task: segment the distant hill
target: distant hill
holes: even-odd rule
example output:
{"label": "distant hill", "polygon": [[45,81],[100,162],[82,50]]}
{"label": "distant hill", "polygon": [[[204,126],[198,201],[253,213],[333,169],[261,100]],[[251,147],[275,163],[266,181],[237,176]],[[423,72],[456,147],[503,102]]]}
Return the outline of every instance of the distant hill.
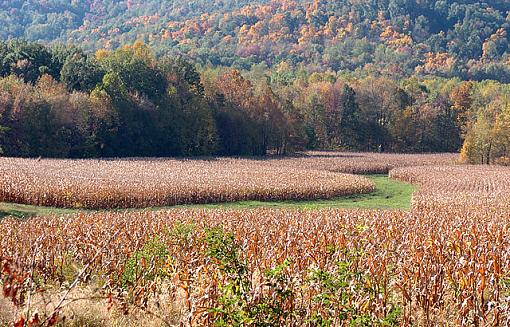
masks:
{"label": "distant hill", "polygon": [[0,2],[0,39],[23,38],[33,41],[74,43],[91,51],[103,48],[112,49],[137,40],[150,44],[157,53],[184,53],[199,63],[247,68],[262,63],[272,68],[284,61],[289,65],[305,66],[313,70],[354,71],[370,74],[378,73],[401,76],[420,75],[433,75],[477,80],[488,79],[510,82],[510,51],[508,37],[510,30],[510,2],[505,0],[479,1],[455,0],[325,0],[321,1],[265,0],[254,1],[236,0],[122,0],[13,0]]}

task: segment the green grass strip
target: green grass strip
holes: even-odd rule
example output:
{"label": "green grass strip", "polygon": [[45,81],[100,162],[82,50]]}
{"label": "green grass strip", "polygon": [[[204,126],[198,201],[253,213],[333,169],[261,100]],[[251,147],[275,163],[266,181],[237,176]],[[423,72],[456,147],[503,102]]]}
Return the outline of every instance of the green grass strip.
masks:
{"label": "green grass strip", "polygon": [[366,209],[398,209],[409,210],[411,206],[411,198],[413,193],[417,188],[410,184],[394,180],[385,175],[365,175],[375,183],[376,187],[376,191],[368,194],[355,195],[323,200],[297,201],[279,201],[275,202],[269,201],[244,201],[228,203],[197,205],[185,205],[177,207],[194,208],[223,208],[236,209],[259,208],[294,209],[312,209],[340,208],[353,209],[357,208]]}
{"label": "green grass strip", "polygon": [[[174,208],[218,208],[239,209],[262,208],[291,209],[308,209],[312,210],[316,209],[337,208],[356,209],[354,208],[367,209],[398,209],[409,210],[411,203],[411,197],[416,187],[410,184],[390,179],[387,175],[366,175],[376,184],[376,191],[369,194],[356,195],[324,200],[298,201],[282,201],[274,202],[252,201],[244,201],[228,203],[197,205],[184,205],[171,207],[157,208],[149,208],[152,210],[158,210]],[[24,218],[35,216],[61,215],[78,212],[80,210],[70,209],[64,209],[26,205],[7,203],[0,203],[0,219],[9,216]]]}

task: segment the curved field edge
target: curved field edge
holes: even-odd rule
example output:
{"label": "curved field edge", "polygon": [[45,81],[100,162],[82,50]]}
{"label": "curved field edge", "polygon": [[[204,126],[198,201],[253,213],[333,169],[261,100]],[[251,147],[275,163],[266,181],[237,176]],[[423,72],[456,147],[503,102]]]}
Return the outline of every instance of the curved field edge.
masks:
{"label": "curved field edge", "polygon": [[195,208],[230,208],[234,209],[259,208],[292,209],[309,209],[313,210],[318,209],[334,208],[357,209],[400,209],[407,210],[411,209],[411,200],[413,193],[417,190],[416,186],[409,183],[392,179],[386,175],[364,175],[374,183],[376,187],[374,192],[370,193],[353,195],[334,198],[333,199],[301,201],[245,201],[215,204],[197,205],[187,205],[178,207]]}
{"label": "curved field edge", "polygon": [[[417,188],[412,184],[395,180],[390,178],[386,175],[377,174],[379,175],[363,175],[372,181],[375,185],[375,191],[371,193],[354,195],[325,200],[285,201],[245,201],[225,203],[194,205],[177,206],[171,207],[159,207],[147,208],[150,210],[163,210],[169,208],[179,207],[194,208],[229,208],[236,209],[259,208],[303,209],[339,208],[392,209],[400,209],[409,210],[411,206],[411,197]],[[0,203],[0,219],[9,216],[24,218],[35,216],[45,216],[70,214],[86,210],[72,209],[66,209],[10,203]],[[137,209],[125,209],[128,210],[139,210]]]}
{"label": "curved field edge", "polygon": [[231,158],[225,159],[195,161],[167,159],[122,160],[112,161],[44,159],[40,161],[28,159],[12,158],[1,158],[0,163],[0,201],[14,203],[62,208],[98,210],[159,207],[192,204],[202,204],[244,201],[272,201],[328,199],[338,197],[371,192],[376,188],[372,182],[364,177],[358,175],[271,165],[249,160]]}

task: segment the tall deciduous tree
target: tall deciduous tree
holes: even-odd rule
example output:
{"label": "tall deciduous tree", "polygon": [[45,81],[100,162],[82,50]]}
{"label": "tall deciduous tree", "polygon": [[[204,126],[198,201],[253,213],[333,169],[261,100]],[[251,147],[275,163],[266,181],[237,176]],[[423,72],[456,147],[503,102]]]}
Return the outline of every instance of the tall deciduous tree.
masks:
{"label": "tall deciduous tree", "polygon": [[55,78],[59,78],[59,66],[54,62],[53,57],[49,49],[40,44],[17,40],[13,40],[6,43],[0,48],[4,48],[0,52],[0,64],[2,76],[6,76],[10,74],[14,74],[23,78],[26,82],[35,83],[43,74],[48,74]]}
{"label": "tall deciduous tree", "polygon": [[129,91],[145,96],[151,100],[156,101],[162,97],[166,92],[168,84],[162,72],[158,69],[156,59],[149,47],[141,42],[137,42],[133,45],[127,45],[111,53],[107,53],[105,57],[99,56],[99,61],[102,65],[104,70],[108,73],[115,73]]}
{"label": "tall deciduous tree", "polygon": [[105,73],[98,64],[91,58],[82,53],[75,53],[67,57],[64,62],[60,73],[61,81],[66,84],[67,88],[71,90],[90,92],[101,82]]}
{"label": "tall deciduous tree", "polygon": [[490,124],[483,112],[480,112],[475,123],[473,125],[466,137],[461,153],[461,158],[469,163],[484,164],[490,164],[492,159],[492,154],[494,143],[494,134]]}

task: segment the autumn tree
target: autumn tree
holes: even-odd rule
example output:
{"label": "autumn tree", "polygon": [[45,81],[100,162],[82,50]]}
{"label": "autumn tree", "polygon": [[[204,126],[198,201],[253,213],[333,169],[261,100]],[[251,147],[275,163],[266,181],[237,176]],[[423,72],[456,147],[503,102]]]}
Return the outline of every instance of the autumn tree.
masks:
{"label": "autumn tree", "polygon": [[174,58],[166,56],[161,59],[158,65],[169,81],[170,81],[174,84],[180,81],[186,83],[191,92],[199,96],[204,96],[204,87],[202,84],[200,75],[195,67],[192,63],[181,56]]}
{"label": "autumn tree", "polygon": [[471,109],[473,102],[472,95],[473,97],[473,82],[462,82],[451,91],[450,95],[450,99],[452,103],[452,109],[456,112],[457,120],[457,124],[462,131],[465,132],[467,131],[469,121],[471,121],[471,115],[473,114]]}
{"label": "autumn tree", "polygon": [[476,119],[471,124],[466,136],[461,154],[462,160],[472,163],[489,164],[494,163],[503,158],[508,157],[510,124],[510,88],[506,85],[496,83],[487,81],[478,85],[475,91],[473,106],[477,111]]}
{"label": "autumn tree", "polygon": [[255,91],[252,83],[243,77],[239,71],[235,70],[230,70],[221,74],[216,80],[214,85],[215,101],[217,108],[217,121],[220,132],[221,148],[221,152],[226,154],[231,153],[236,149],[244,154],[257,155],[265,155],[267,149],[265,146],[264,133],[261,127],[260,121],[255,119]]}
{"label": "autumn tree", "polygon": [[14,74],[24,79],[25,82],[35,83],[43,74],[48,74],[55,78],[59,78],[59,72],[58,67],[53,60],[52,54],[49,49],[40,44],[27,42],[20,40],[12,40],[14,41],[9,41],[0,46],[0,69],[1,76],[6,76],[10,74]]}
{"label": "autumn tree", "polygon": [[89,92],[93,90],[102,80],[104,72],[95,60],[82,53],[74,53],[67,57],[64,62],[60,74],[61,80],[67,87],[70,90]]}
{"label": "autumn tree", "polygon": [[166,93],[167,86],[167,82],[161,71],[157,68],[157,60],[149,47],[141,42],[137,42],[132,45],[127,45],[113,52],[108,54],[104,57],[99,56],[99,60],[104,70],[108,73],[115,73],[129,91],[146,97],[153,101],[155,101]]}
{"label": "autumn tree", "polygon": [[380,146],[387,149],[391,149],[394,146],[391,135],[396,133],[397,129],[395,122],[396,118],[401,116],[406,108],[411,104],[411,98],[398,84],[391,80],[384,78],[374,78],[370,77],[359,81],[355,86],[355,89],[360,110],[360,119],[364,126],[365,130],[365,143],[368,149],[375,149]]}
{"label": "autumn tree", "polygon": [[345,83],[326,76],[322,78],[310,76],[310,83],[302,90],[301,95],[297,100],[296,106],[300,108],[307,123],[309,137],[312,142],[311,146],[330,148],[340,147],[349,148],[356,147],[358,144],[360,131],[357,127],[359,110],[354,90]]}
{"label": "autumn tree", "polygon": [[492,161],[492,154],[494,138],[494,132],[486,116],[481,111],[467,135],[461,152],[461,159],[467,162],[475,164],[490,164]]}

